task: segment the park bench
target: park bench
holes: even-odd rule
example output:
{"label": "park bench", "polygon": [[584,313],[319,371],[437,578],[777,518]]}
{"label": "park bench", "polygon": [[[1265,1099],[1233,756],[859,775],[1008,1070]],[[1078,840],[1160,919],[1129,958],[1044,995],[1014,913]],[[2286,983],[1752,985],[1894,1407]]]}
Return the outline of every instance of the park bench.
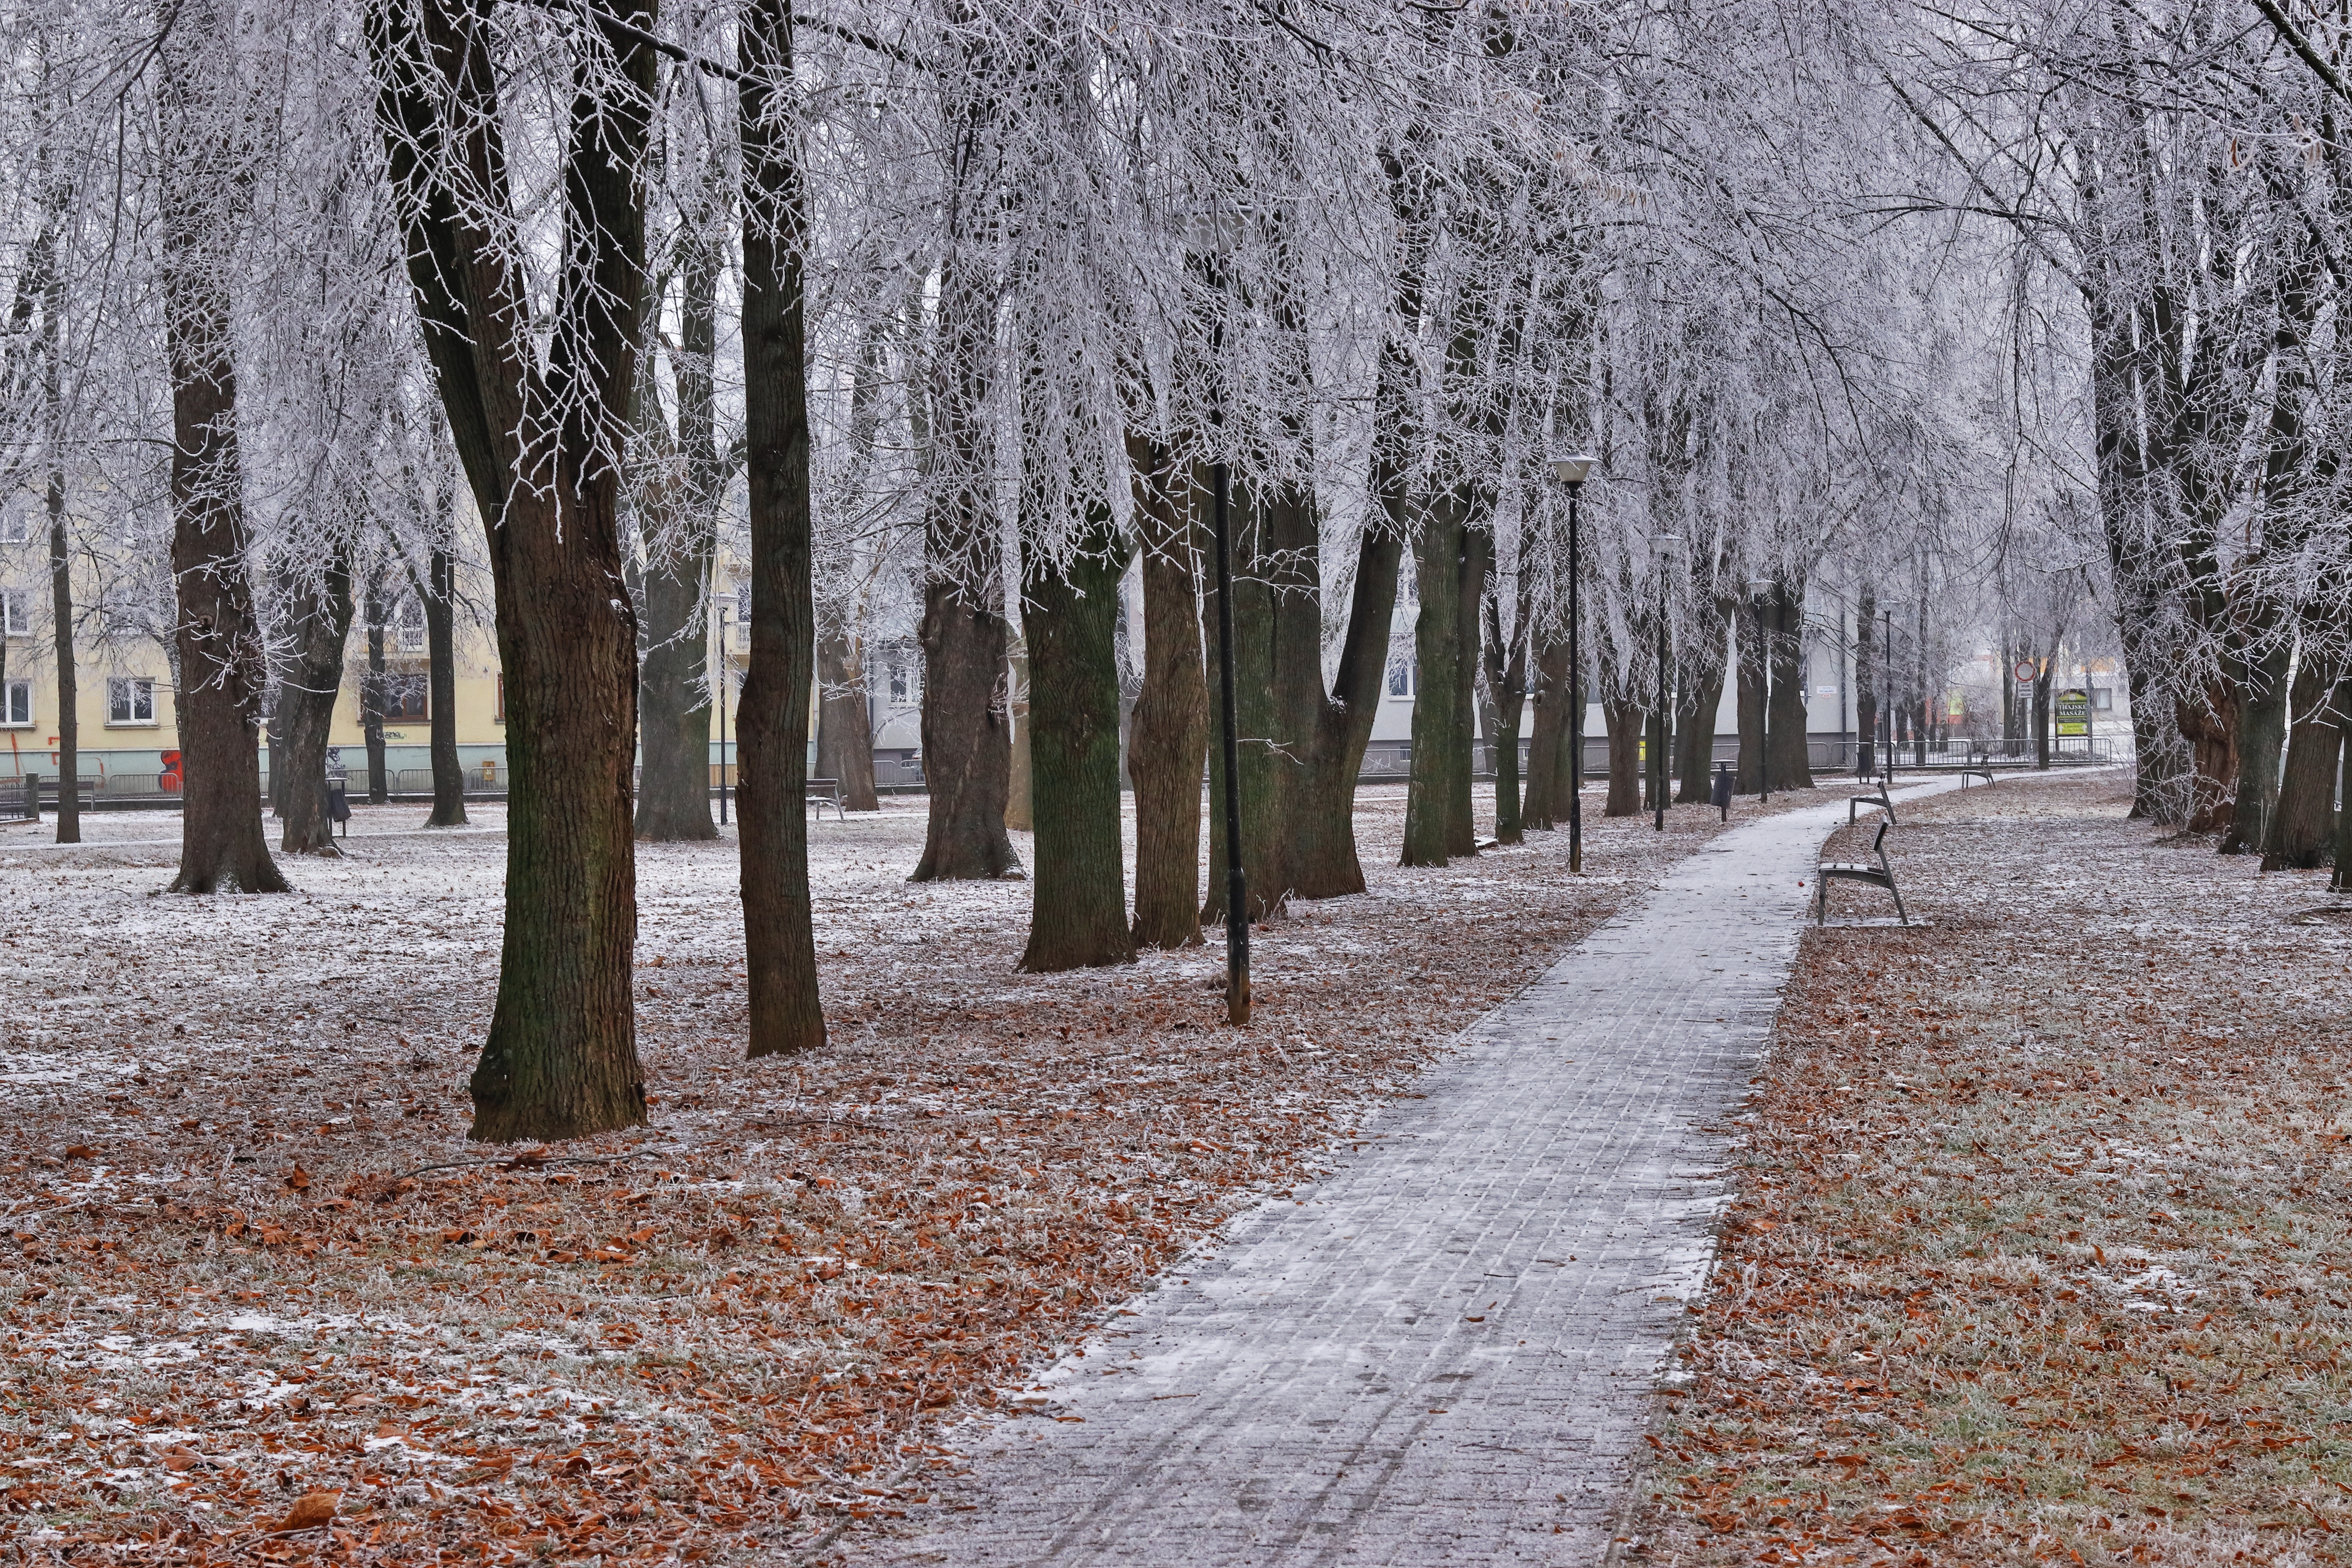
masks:
{"label": "park bench", "polygon": [[1992,787],[1995,782],[1994,774],[1989,767],[1969,765],[1960,768],[1961,787],[1964,791],[1970,786],[1969,782],[1971,777],[1981,777],[1987,787]]}
{"label": "park bench", "polygon": [[809,778],[805,784],[804,800],[814,809],[820,821],[824,808],[828,805],[835,810],[837,819],[845,821],[845,812],[844,808],[839,780],[832,778]]}
{"label": "park bench", "polygon": [[1849,821],[1851,825],[1858,820],[1858,808],[1864,805],[1871,805],[1885,811],[1887,823],[1893,825],[1895,819],[1888,786],[1882,784],[1877,793],[1851,796],[1849,802]]}
{"label": "park bench", "polygon": [[1832,879],[1844,879],[1884,888],[1893,896],[1898,915],[1906,926],[1908,919],[1884,849],[1884,840],[1893,824],[1890,812],[1889,820],[1881,823],[1871,846],[1877,863],[1822,863],[1817,869],[1817,924],[1826,924],[1827,888]]}

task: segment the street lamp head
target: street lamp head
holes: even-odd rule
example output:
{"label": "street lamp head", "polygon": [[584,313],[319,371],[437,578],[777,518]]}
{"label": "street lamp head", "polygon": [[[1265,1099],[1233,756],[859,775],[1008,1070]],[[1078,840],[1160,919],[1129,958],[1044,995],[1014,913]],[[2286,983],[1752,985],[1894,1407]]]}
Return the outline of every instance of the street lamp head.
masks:
{"label": "street lamp head", "polygon": [[1550,461],[1555,477],[1559,481],[1570,487],[1577,487],[1585,481],[1596,461],[1591,455],[1580,453],[1570,453],[1553,457]]}
{"label": "street lamp head", "polygon": [[1672,532],[1661,532],[1650,536],[1649,544],[1654,560],[1663,563],[1670,559],[1679,547],[1681,541],[1679,534]]}

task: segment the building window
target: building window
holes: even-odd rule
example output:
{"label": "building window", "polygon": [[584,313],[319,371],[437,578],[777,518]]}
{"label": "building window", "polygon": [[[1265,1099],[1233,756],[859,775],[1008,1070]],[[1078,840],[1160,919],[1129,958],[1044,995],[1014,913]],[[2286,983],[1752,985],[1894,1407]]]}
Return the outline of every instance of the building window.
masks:
{"label": "building window", "polygon": [[33,689],[30,680],[8,680],[0,689],[0,723],[11,727],[28,727],[34,722]]}
{"label": "building window", "polygon": [[429,676],[419,673],[392,673],[383,677],[382,690],[383,718],[388,723],[403,722],[420,723],[428,721]]}
{"label": "building window", "polygon": [[21,495],[10,500],[0,510],[0,543],[19,544],[28,542],[31,535],[34,501],[30,496]]}
{"label": "building window", "polygon": [[0,589],[0,625],[4,625],[5,635],[12,637],[30,636],[31,630],[29,591],[20,588]]}
{"label": "building window", "polygon": [[922,688],[921,668],[918,664],[893,662],[887,666],[887,687],[890,703],[897,707],[911,706],[919,701]]}
{"label": "building window", "polygon": [[502,724],[507,722],[507,717],[504,695],[504,682],[503,674],[496,676],[495,688],[494,721]]}
{"label": "building window", "polygon": [[2091,693],[2091,705],[2095,710],[2107,711],[2112,710],[2112,688],[2093,688]]}
{"label": "building window", "polygon": [[1413,695],[1414,661],[1411,657],[1392,656],[1389,663],[1387,674],[1387,694],[1391,698],[1409,700]]}
{"label": "building window", "polygon": [[109,723],[118,725],[155,723],[154,682],[152,678],[109,678]]}
{"label": "building window", "polygon": [[732,620],[733,626],[733,646],[738,648],[748,648],[751,645],[751,584],[747,581],[736,585],[733,591]]}
{"label": "building window", "polygon": [[424,650],[427,646],[427,629],[424,605],[417,596],[409,594],[400,600],[395,612],[395,628],[397,647],[405,651]]}

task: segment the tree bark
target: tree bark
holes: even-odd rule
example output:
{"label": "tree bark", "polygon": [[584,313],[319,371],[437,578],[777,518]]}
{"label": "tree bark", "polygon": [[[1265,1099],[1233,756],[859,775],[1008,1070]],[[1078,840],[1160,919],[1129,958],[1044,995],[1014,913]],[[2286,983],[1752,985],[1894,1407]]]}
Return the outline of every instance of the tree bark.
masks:
{"label": "tree bark", "polygon": [[[80,843],[79,825],[78,692],[73,600],[63,451],[64,420],[61,345],[64,281],[59,247],[68,190],[51,171],[53,153],[45,143],[39,153],[44,220],[25,268],[30,292],[38,296],[41,310],[40,342],[44,428],[48,467],[45,489],[52,602],[58,763],[59,766],[56,843]],[[43,91],[49,89],[46,64],[43,68]]]}
{"label": "tree bark", "polygon": [[741,863],[752,1058],[811,1049],[825,1043],[814,942],[804,800],[814,652],[813,532],[804,299],[805,204],[793,113],[793,38],[790,0],[751,0],[739,40],[740,132],[744,174],[742,324],[751,587],[751,650],[739,704]]}
{"label": "tree bark", "polygon": [[836,630],[823,637],[816,645],[817,676],[821,694],[817,742],[817,775],[838,780],[845,809],[874,812],[879,809],[874,773],[870,713],[865,679],[862,639],[854,639],[846,630]]}
{"label": "tree bark", "polygon": [[1803,679],[1802,586],[1781,584],[1777,590],[1775,633],[1770,645],[1773,658],[1769,736],[1772,777],[1775,786],[1791,790],[1814,788],[1810,764],[1808,705]]}
{"label": "tree bark", "polygon": [[1518,739],[1526,704],[1528,599],[1523,591],[1515,610],[1514,634],[1507,645],[1500,621],[1499,596],[1491,593],[1486,596],[1487,631],[1484,645],[1488,689],[1492,695],[1494,716],[1496,841],[1500,845],[1524,842],[1520,793]]}
{"label": "tree bark", "polygon": [[[457,738],[455,684],[455,607],[453,552],[446,544],[435,546],[428,554],[426,588],[423,597],[428,643],[429,736],[434,799],[426,827],[465,826],[467,820],[464,798],[464,778]],[[371,756],[372,774],[381,774],[382,713],[380,697],[374,713],[375,751]],[[382,657],[381,626],[375,628],[370,658],[380,671]]]}
{"label": "tree bark", "polygon": [[266,656],[247,573],[249,541],[237,441],[236,382],[231,339],[229,235],[222,231],[236,173],[231,129],[194,77],[226,50],[223,19],[208,6],[193,7],[160,53],[163,103],[163,288],[174,433],[170,474],[178,670],[175,707],[184,775],[183,855],[171,890],[186,893],[286,891],[288,887],[263,837],[257,744]]}
{"label": "tree bark", "polygon": [[1419,605],[1415,632],[1416,693],[1412,721],[1412,754],[1402,864],[1409,866],[1444,867],[1452,854],[1468,852],[1455,847],[1454,797],[1468,793],[1468,756],[1461,748],[1465,693],[1460,677],[1465,636],[1461,622],[1464,581],[1468,573],[1470,548],[1461,507],[1452,496],[1440,498],[1426,509],[1415,551]]}
{"label": "tree bark", "polygon": [[1167,447],[1132,432],[1127,440],[1135,483],[1134,507],[1144,602],[1144,677],[1131,719],[1128,768],[1134,785],[1137,822],[1137,859],[1133,936],[1138,946],[1168,949],[1201,944],[1200,838],[1203,766],[1208,747],[1209,705],[1202,643],[1193,505],[1202,489],[1193,466],[1179,467]]}
{"label": "tree bark", "polygon": [[53,467],[48,474],[46,497],[48,520],[59,774],[56,843],[79,843],[79,731],[74,611],[70,574],[69,542],[65,513],[65,481],[62,467]]}
{"label": "tree bark", "polygon": [[630,0],[583,22],[574,47],[606,53],[606,68],[573,100],[560,171],[565,232],[542,351],[530,296],[515,264],[509,167],[487,11],[426,0],[419,12],[386,1],[366,16],[390,168],[424,334],[452,434],[488,534],[511,771],[505,918],[497,1002],[471,1088],[476,1141],[573,1138],[645,1121],[644,1081],[635,1046],[632,988],[635,908],[632,819],[637,629],[618,538],[619,473],[605,455],[621,442],[635,376],[644,272],[642,184],[656,57],[644,37],[651,12]]}
{"label": "tree bark", "polygon": [[1675,799],[1682,804],[1707,804],[1713,796],[1711,781],[1716,722],[1727,678],[1728,658],[1727,637],[1738,601],[1716,599],[1703,602],[1685,665],[1685,683],[1683,701],[1678,709],[1677,764],[1681,780]]}
{"label": "tree bark", "polygon": [[1029,662],[1029,738],[1034,824],[1033,916],[1030,935],[1018,967],[1026,973],[1047,973],[1133,962],[1136,947],[1126,912],[1119,758],[1119,696],[1116,641],[1118,588],[1126,556],[1107,507],[1100,507],[1078,539],[1072,559],[1058,566],[1024,543],[1023,625]]}
{"label": "tree bark", "polygon": [[1643,769],[1641,755],[1641,738],[1647,716],[1640,706],[1632,700],[1603,700],[1602,710],[1608,739],[1609,784],[1603,816],[1612,817],[1636,816],[1642,811]]}
{"label": "tree bark", "polygon": [[1566,798],[1569,787],[1568,747],[1574,717],[1570,712],[1570,673],[1566,639],[1544,642],[1537,653],[1533,715],[1522,826],[1550,830],[1567,819]]}
{"label": "tree bark", "polygon": [[920,727],[929,806],[925,847],[911,881],[996,879],[1022,874],[1004,825],[1010,782],[1012,729],[1001,560],[992,500],[993,466],[986,437],[987,365],[994,348],[995,296],[974,261],[952,254],[941,266],[930,444],[946,482],[926,513],[924,609],[919,634],[926,661]]}
{"label": "tree bark", "polygon": [[725,265],[716,245],[690,226],[681,248],[680,333],[674,363],[677,406],[676,445],[683,466],[682,482],[656,487],[656,503],[647,510],[647,555],[642,584],[647,642],[640,675],[642,770],[634,832],[641,841],[708,841],[719,837],[710,805],[712,706],[709,647],[709,589],[716,551],[716,509],[725,479],[725,461],[718,447],[714,385],[718,281]]}
{"label": "tree bark", "polygon": [[[290,854],[337,855],[333,824],[329,815],[325,760],[333,713],[343,675],[345,642],[354,611],[349,542],[337,542],[314,580],[297,580],[290,598],[290,649],[278,688],[278,710],[283,721],[282,761],[284,766],[281,851]],[[282,759],[274,747],[273,765]]]}
{"label": "tree bark", "polygon": [[2232,816],[2220,846],[2221,854],[2259,852],[2272,829],[2278,804],[2283,755],[2287,740],[2288,672],[2291,650],[2270,613],[2262,613],[2258,632],[2265,643],[2253,656],[2238,661],[2243,678],[2239,693],[2235,752],[2238,767]]}
{"label": "tree bark", "polygon": [[2263,843],[2261,870],[2311,868],[2328,864],[2333,849],[2334,810],[2339,743],[2338,718],[2328,702],[2337,685],[2307,640],[2292,687],[2294,711],[2276,807]]}
{"label": "tree bark", "polygon": [[1737,614],[1736,630],[1738,756],[1734,794],[1750,796],[1761,793],[1766,783],[1786,787],[1776,773],[1768,780],[1765,771],[1766,668],[1770,608],[1768,601],[1747,604]]}

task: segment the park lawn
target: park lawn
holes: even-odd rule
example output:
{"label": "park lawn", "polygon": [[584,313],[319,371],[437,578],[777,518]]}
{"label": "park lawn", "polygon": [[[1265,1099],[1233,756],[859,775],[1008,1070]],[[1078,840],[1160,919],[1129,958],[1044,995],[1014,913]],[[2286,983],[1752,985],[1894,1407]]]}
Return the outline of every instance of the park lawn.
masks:
{"label": "park lawn", "polygon": [[[2113,775],[2002,783],[1908,807],[1887,843],[1918,929],[1856,925],[1807,933],[1769,1057],[1734,1129],[1738,1183],[1715,1273],[1656,1418],[1651,1474],[1625,1543],[1639,1561],[1687,1563],[2320,1563],[2352,1553],[2352,910],[2328,895],[2325,872],[2273,874],[2127,819],[2127,784]],[[1885,895],[1838,887],[1832,908],[1874,917]],[[1868,826],[1841,833],[1833,858],[1856,858]]]}
{"label": "park lawn", "polygon": [[1587,879],[1569,881],[1564,833],[1433,871],[1399,871],[1402,791],[1366,790],[1358,816],[1369,895],[1313,905],[1255,933],[1258,1015],[1246,1033],[1223,1029],[1219,951],[1151,954],[1132,967],[1043,977],[1015,973],[1031,895],[1026,883],[908,886],[922,805],[813,828],[819,950],[833,1041],[822,1053],[746,1065],[734,846],[641,846],[638,1022],[653,1125],[537,1152],[467,1146],[465,1083],[493,994],[504,839],[497,832],[402,833],[421,809],[365,810],[348,860],[291,864],[297,896],[168,899],[172,818],[95,817],[103,844],[46,851],[21,829],[0,839],[0,890],[16,914],[0,952],[17,991],[0,1067],[15,1114],[0,1129],[0,1194],[14,1242],[0,1268],[0,1532],[53,1554],[94,1542],[137,1562],[614,1559],[747,1561],[887,1516],[954,1463],[953,1424],[1019,1396],[1025,1369],[1052,1359],[1234,1211],[1311,1175],[1452,1037],[1718,829],[1713,811],[1683,807],[1664,837],[1645,818],[1592,825]]}

